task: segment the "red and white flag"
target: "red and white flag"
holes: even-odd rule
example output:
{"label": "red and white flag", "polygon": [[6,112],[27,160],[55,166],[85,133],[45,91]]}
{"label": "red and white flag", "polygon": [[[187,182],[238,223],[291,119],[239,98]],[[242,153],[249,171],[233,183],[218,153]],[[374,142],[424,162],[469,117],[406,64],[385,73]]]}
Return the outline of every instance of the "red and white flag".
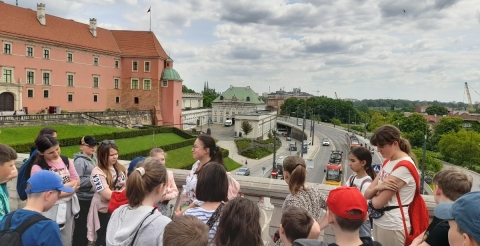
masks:
{"label": "red and white flag", "polygon": [[151,10],[151,7],[150,7],[147,12],[148,14]]}

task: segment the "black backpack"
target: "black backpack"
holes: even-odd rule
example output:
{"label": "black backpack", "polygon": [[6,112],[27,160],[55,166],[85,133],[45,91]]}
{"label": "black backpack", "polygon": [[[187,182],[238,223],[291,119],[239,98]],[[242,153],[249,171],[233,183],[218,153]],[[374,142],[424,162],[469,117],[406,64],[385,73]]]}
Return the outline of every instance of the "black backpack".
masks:
{"label": "black backpack", "polygon": [[5,243],[10,246],[23,246],[22,237],[23,233],[33,225],[40,221],[49,219],[41,215],[37,215],[31,216],[26,220],[21,223],[18,227],[12,230],[10,227],[11,220],[13,216],[16,211],[11,213],[7,216],[6,221],[4,227],[0,232],[0,242]]}

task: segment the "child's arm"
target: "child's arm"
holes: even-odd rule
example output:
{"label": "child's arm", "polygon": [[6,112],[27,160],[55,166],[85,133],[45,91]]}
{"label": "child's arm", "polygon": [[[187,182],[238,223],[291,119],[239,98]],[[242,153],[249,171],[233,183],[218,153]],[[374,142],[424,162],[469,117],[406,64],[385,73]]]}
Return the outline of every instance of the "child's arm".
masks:
{"label": "child's arm", "polygon": [[165,189],[165,193],[163,199],[164,200],[171,200],[177,197],[178,195],[178,189],[175,183],[173,175],[173,172],[169,171],[167,171],[168,175],[168,184],[166,188]]}
{"label": "child's arm", "polygon": [[102,199],[107,200],[107,201],[111,199],[112,191],[109,187],[107,182],[106,179],[105,175],[99,174],[100,173],[95,173],[95,174],[92,172],[91,180],[92,184],[94,187],[96,192],[99,193],[102,198]]}
{"label": "child's arm", "polygon": [[418,246],[422,245],[422,243],[424,235],[425,232],[422,233],[414,239],[410,245],[411,246]]}

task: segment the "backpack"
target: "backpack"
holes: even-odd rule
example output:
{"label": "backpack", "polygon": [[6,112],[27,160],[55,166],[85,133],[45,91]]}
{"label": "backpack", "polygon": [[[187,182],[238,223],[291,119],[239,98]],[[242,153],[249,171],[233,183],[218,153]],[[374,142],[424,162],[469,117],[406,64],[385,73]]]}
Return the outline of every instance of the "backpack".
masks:
{"label": "backpack", "polygon": [[[405,232],[406,236],[405,243],[406,246],[410,245],[415,238],[422,233],[428,228],[429,224],[429,215],[427,207],[425,202],[420,194],[420,186],[419,181],[420,179],[417,171],[414,167],[411,162],[407,161],[401,161],[393,168],[392,172],[399,167],[403,166],[407,168],[410,172],[414,178],[416,185],[415,193],[414,197],[412,201],[408,206],[408,213],[410,220],[411,226],[411,230],[410,234],[407,234],[407,228],[405,220],[405,216],[403,206],[401,202],[400,196],[398,192],[396,194],[397,201],[399,205]],[[384,164],[385,165],[389,160],[386,160]]]}
{"label": "backpack", "polygon": [[6,243],[6,245],[13,246],[21,246],[23,245],[22,241],[22,237],[23,233],[33,225],[40,221],[44,220],[48,220],[48,218],[47,218],[42,215],[35,215],[31,216],[26,220],[21,223],[18,227],[12,230],[10,227],[11,220],[15,212],[12,212],[7,216],[4,227],[0,232],[0,240],[2,243]]}
{"label": "backpack", "polygon": [[[360,184],[359,190],[361,193],[364,184],[367,182],[372,182],[371,176],[370,178],[368,178],[362,181],[361,186]],[[357,175],[352,175],[349,180],[350,180],[350,184],[349,187],[355,187],[354,181]]]}
{"label": "backpack", "polygon": [[[39,150],[35,149],[30,156],[22,165],[18,173],[17,179],[17,183],[16,187],[19,198],[23,201],[27,199],[27,195],[25,191],[25,190],[27,186],[27,181],[30,177],[31,170],[38,152],[38,151]],[[69,169],[69,162],[68,157],[64,156],[60,156],[62,160],[66,166],[67,169]]]}

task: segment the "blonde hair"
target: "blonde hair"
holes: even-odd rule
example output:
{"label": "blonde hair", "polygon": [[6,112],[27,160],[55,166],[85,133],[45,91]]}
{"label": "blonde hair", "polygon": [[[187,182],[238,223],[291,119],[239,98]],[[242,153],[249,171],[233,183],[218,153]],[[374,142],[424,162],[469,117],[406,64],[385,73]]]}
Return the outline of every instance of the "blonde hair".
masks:
{"label": "blonde hair", "polygon": [[149,157],[142,162],[138,163],[136,167],[132,172],[129,177],[127,181],[126,188],[126,196],[129,201],[129,205],[132,207],[137,207],[141,205],[146,195],[147,195],[160,185],[167,183],[167,172],[165,167],[161,164],[159,160],[155,158]]}

